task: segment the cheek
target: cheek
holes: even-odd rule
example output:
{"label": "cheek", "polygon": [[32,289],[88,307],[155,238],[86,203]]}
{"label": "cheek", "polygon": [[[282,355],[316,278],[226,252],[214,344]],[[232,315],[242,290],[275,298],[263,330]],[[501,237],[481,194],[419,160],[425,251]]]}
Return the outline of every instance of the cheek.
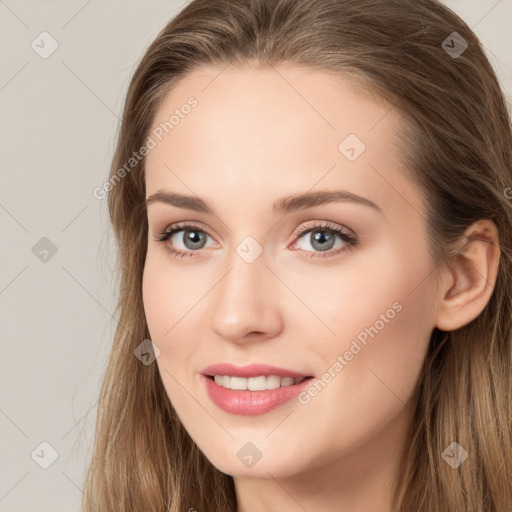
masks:
{"label": "cheek", "polygon": [[173,364],[173,362],[183,363],[187,356],[183,351],[190,347],[189,339],[186,343],[178,343],[180,320],[185,314],[187,309],[183,303],[188,301],[181,294],[177,294],[181,284],[170,274],[168,265],[157,257],[148,253],[144,270],[142,282],[142,292],[145,315],[151,340],[161,350],[156,362],[166,393],[177,412],[183,409],[183,391],[178,383],[184,381],[184,375],[179,373],[184,369],[184,364]]}
{"label": "cheek", "polygon": [[206,284],[195,278],[189,273],[172,267],[163,251],[152,249],[148,252],[145,265],[142,282],[142,291],[144,310],[150,333],[154,342],[158,340],[168,343],[179,329],[181,321],[187,321],[186,315],[196,306],[207,290]]}
{"label": "cheek", "polygon": [[194,270],[186,271],[170,265],[165,255],[150,251],[147,256],[142,282],[142,292],[145,315],[151,340],[160,349],[160,354],[156,361],[168,394],[173,403],[181,397],[183,390],[178,384],[195,377],[196,368],[190,364],[191,358],[201,350],[202,328],[205,310],[208,306],[205,296],[211,286],[205,278],[198,277]]}
{"label": "cheek", "polygon": [[330,267],[312,266],[306,271],[292,265],[278,269],[283,279],[301,300],[282,305],[292,313],[294,309],[302,313],[301,322],[316,325],[318,336],[323,338],[332,348],[339,340],[339,349],[347,341],[359,336],[362,341],[371,335],[366,330],[376,325],[380,338],[382,333],[394,331],[397,336],[399,331],[418,333],[428,327],[433,328],[429,313],[429,302],[432,298],[431,265],[422,239],[394,239],[383,237],[378,241],[373,241],[373,247],[354,252],[337,266]]}
{"label": "cheek", "polygon": [[373,439],[376,434],[394,421],[407,405],[413,408],[410,401],[421,371],[431,333],[431,327],[425,312],[428,307],[428,301],[424,291],[431,285],[427,282],[412,293],[409,276],[404,273],[397,280],[385,279],[386,283],[394,287],[363,286],[352,295],[345,296],[343,309],[326,320],[336,333],[336,336],[324,336],[321,345],[310,346],[308,352],[315,357],[320,356],[317,377],[320,381],[317,392],[303,398],[304,427],[298,427],[301,431],[300,436],[307,436],[312,424],[307,419],[322,417],[322,422],[314,422],[316,438],[328,440],[325,456],[329,453],[342,453],[367,440]]}
{"label": "cheek", "polygon": [[173,403],[179,396],[179,390],[175,389],[175,377],[182,381],[184,377],[175,373],[183,368],[183,364],[177,365],[172,362],[182,361],[186,358],[185,349],[190,346],[189,340],[185,343],[179,343],[180,329],[181,325],[180,321],[186,314],[185,302],[188,302],[184,296],[176,291],[180,289],[180,283],[173,279],[169,272],[169,268],[148,254],[144,271],[142,283],[142,292],[145,315],[151,340],[160,349],[160,354],[156,360],[167,394]]}
{"label": "cheek", "polygon": [[144,310],[146,319],[151,336],[151,339],[155,342],[163,336],[165,332],[172,324],[169,323],[170,318],[169,303],[170,303],[168,293],[166,293],[166,284],[165,279],[160,279],[157,277],[163,275],[157,261],[148,254],[145,265],[142,282],[142,291]]}
{"label": "cheek", "polygon": [[[316,280],[309,275],[306,280],[309,285],[302,292],[308,299],[308,304],[313,311],[317,312],[329,330],[322,328],[321,345],[317,335],[315,344],[309,346],[309,351],[319,356],[319,371],[343,375],[332,388],[332,393],[336,387],[343,397],[354,397],[353,406],[358,409],[357,400],[362,399],[373,406],[388,396],[393,402],[397,396],[405,402],[411,395],[420,373],[434,325],[432,317],[432,290],[433,286],[430,263],[426,251],[407,252],[397,244],[379,247],[378,253],[369,253],[352,265],[332,272],[327,279],[324,274],[316,273]],[[315,289],[310,286],[313,282],[320,286]]]}

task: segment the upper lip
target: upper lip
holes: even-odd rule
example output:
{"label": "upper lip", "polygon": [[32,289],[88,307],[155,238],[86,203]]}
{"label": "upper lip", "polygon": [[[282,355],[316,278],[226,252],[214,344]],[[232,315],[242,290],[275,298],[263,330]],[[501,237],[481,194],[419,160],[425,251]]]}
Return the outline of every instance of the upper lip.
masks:
{"label": "upper lip", "polygon": [[217,364],[211,365],[203,369],[202,374],[207,376],[224,375],[247,378],[261,376],[275,375],[281,377],[291,377],[295,378],[304,377],[310,377],[310,375],[292,370],[265,364],[258,364],[254,363],[246,366],[238,366],[228,363],[221,363]]}

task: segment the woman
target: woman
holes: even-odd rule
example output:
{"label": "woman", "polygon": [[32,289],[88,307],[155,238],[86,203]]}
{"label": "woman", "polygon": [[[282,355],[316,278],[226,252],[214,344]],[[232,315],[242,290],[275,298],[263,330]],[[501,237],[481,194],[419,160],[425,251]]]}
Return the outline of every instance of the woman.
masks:
{"label": "woman", "polygon": [[119,247],[120,277],[119,322],[99,404],[94,452],[84,494],[85,511],[207,511],[312,510],[364,512],[503,512],[512,508],[511,369],[512,210],[507,192],[512,183],[512,133],[503,92],[476,36],[454,13],[436,1],[374,0],[193,0],[162,30],[139,63],[129,88],[109,186],[109,211]]}

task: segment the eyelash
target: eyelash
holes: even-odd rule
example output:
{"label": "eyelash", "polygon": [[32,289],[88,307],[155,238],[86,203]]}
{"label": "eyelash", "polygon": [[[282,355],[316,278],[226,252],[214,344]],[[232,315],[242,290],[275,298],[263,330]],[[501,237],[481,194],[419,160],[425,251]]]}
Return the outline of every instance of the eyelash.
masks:
{"label": "eyelash", "polygon": [[[329,223],[313,223],[308,224],[302,229],[294,233],[295,238],[300,238],[305,234],[317,230],[325,231],[335,235],[339,236],[346,245],[342,248],[332,252],[332,250],[326,251],[327,256],[318,251],[303,251],[311,254],[307,257],[318,258],[331,257],[338,254],[343,251],[352,249],[356,247],[358,243],[358,239],[354,236],[346,231]],[[178,258],[192,257],[200,250],[192,251],[183,251],[174,249],[166,243],[175,233],[182,231],[193,231],[203,233],[209,236],[207,232],[198,226],[186,222],[173,225],[167,229],[156,237],[154,241],[163,243],[166,250],[172,255]]]}

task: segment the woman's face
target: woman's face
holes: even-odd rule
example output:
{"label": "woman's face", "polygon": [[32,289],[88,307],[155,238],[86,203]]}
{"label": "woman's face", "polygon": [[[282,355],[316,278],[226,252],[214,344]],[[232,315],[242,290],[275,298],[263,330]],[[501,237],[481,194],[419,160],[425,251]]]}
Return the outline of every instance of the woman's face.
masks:
{"label": "woman's face", "polygon": [[[153,123],[146,165],[149,233],[143,284],[144,308],[152,340],[161,352],[156,361],[168,396],[185,428],[209,460],[221,471],[239,477],[286,477],[344,462],[352,473],[394,460],[412,410],[410,402],[435,324],[436,299],[426,234],[425,209],[419,191],[408,177],[393,141],[401,120],[391,107],[374,102],[339,76],[292,66],[280,66],[274,69],[204,68],[185,77],[165,98]],[[156,240],[175,226],[178,230],[165,241]],[[258,367],[242,368],[255,363],[279,368]],[[225,363],[236,367],[208,368]]]}

